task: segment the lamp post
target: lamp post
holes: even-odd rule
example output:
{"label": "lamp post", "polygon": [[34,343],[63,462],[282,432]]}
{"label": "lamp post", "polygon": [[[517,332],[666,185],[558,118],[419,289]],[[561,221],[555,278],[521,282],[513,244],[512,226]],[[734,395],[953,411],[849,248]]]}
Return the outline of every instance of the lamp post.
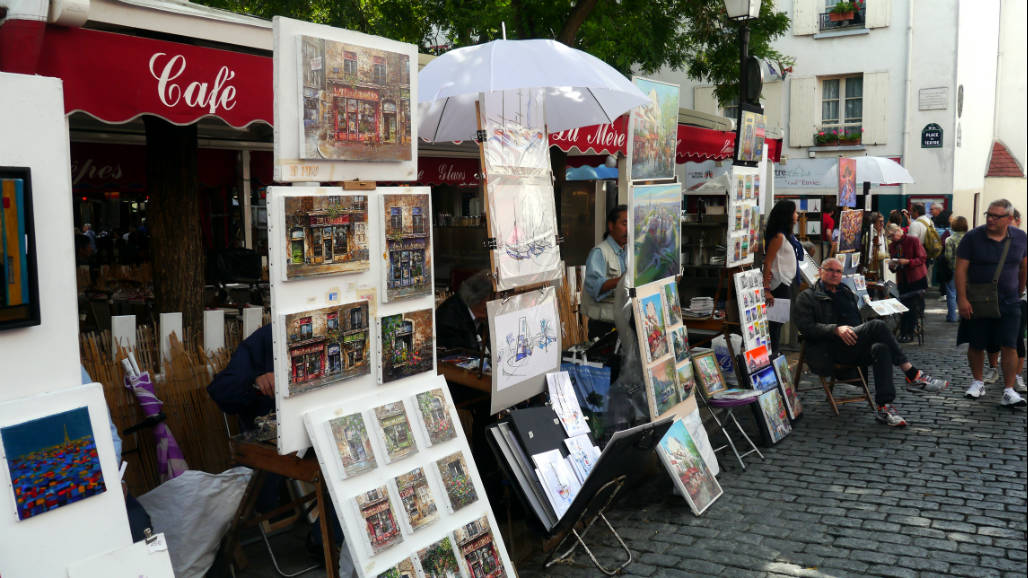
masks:
{"label": "lamp post", "polygon": [[[751,61],[748,53],[749,39],[749,21],[759,16],[762,0],[723,0],[729,19],[739,22],[739,39],[740,59],[737,128],[737,132],[742,124],[742,116],[745,105],[753,102],[759,106],[759,87],[755,96],[751,95],[750,81],[751,71],[757,63]],[[737,133],[733,161],[737,161],[741,135]]]}

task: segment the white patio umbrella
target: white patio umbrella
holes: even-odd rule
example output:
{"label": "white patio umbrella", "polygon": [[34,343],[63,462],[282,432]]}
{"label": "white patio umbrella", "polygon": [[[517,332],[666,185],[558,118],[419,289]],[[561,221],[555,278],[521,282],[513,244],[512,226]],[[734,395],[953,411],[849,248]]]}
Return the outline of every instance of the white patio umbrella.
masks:
{"label": "white patio umbrella", "polygon": [[648,98],[624,76],[598,58],[553,40],[534,39],[530,40],[498,40],[478,45],[452,50],[433,60],[419,73],[419,136],[430,141],[472,140],[478,128],[474,104],[480,93],[529,88],[546,88],[544,105],[548,130],[553,132],[597,124],[610,123],[633,107],[648,104]]}
{"label": "white patio umbrella", "polygon": [[[866,156],[848,157],[856,160],[856,182],[865,182],[873,184],[892,184],[915,183],[914,179],[904,167],[891,159],[884,157]],[[825,180],[831,182],[837,179],[839,171],[837,162],[826,173]]]}

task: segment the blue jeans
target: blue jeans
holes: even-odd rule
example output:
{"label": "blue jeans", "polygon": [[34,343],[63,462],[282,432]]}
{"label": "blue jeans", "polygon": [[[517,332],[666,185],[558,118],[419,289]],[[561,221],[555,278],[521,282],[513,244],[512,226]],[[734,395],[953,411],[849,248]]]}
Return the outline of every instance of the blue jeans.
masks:
{"label": "blue jeans", "polygon": [[955,322],[959,320],[956,294],[954,280],[952,279],[944,284],[947,301],[947,321]]}

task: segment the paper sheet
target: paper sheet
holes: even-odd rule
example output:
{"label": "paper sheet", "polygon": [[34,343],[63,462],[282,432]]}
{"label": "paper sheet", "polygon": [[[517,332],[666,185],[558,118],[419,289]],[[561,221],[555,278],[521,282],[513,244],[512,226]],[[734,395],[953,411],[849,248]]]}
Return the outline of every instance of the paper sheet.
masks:
{"label": "paper sheet", "polygon": [[767,308],[767,317],[769,321],[779,323],[787,323],[790,319],[791,301],[788,299],[775,298],[773,303]]}

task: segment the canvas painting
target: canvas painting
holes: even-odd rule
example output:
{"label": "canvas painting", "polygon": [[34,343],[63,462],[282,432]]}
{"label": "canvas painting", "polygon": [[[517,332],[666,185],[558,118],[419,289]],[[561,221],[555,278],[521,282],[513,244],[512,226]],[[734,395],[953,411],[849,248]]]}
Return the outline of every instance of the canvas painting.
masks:
{"label": "canvas painting", "polygon": [[682,192],[680,184],[635,186],[630,188],[628,257],[633,286],[637,287],[661,279],[681,275],[681,212]]}
{"label": "canvas painting", "polygon": [[767,430],[772,443],[776,443],[780,441],[791,432],[791,426],[785,406],[778,388],[774,388],[762,394],[758,400]]}
{"label": "canvas painting", "polygon": [[418,556],[425,578],[458,578],[461,574],[459,565],[453,551],[453,547],[450,536],[447,536],[440,540],[419,551]]}
{"label": "canvas painting", "polygon": [[434,352],[434,312],[431,308],[381,317],[379,321],[381,368],[380,383],[386,383],[435,369]]}
{"label": "canvas painting", "polygon": [[680,400],[684,401],[691,395],[696,383],[693,364],[691,360],[687,358],[686,360],[678,364],[676,368],[677,373],[678,391],[678,396]]}
{"label": "canvas painting", "polygon": [[380,573],[376,578],[417,578],[417,575],[412,558],[405,558],[398,563],[385,571]]}
{"label": "canvas painting", "polygon": [[0,436],[9,473],[19,520],[24,520],[104,492],[106,488],[99,460],[91,422],[87,407],[82,407],[41,418],[0,428]]}
{"label": "canvas painting", "polygon": [[845,210],[840,213],[839,226],[839,244],[838,253],[846,253],[859,252],[861,248],[862,225],[863,219],[863,210]]}
{"label": "canvas painting", "polygon": [[[761,345],[748,350],[744,354],[747,366],[747,372],[751,374],[764,367],[770,364],[768,347]],[[760,321],[755,317],[748,321],[755,322]],[[754,311],[757,309],[752,307],[749,311]]]}
{"label": "canvas painting", "polygon": [[668,307],[667,314],[669,325],[674,326],[682,323],[682,319],[681,302],[679,296],[677,281],[672,281],[664,285],[665,301]]}
{"label": "canvas painting", "polygon": [[358,475],[371,470],[377,465],[363,416],[359,413],[356,413],[332,419],[328,423],[340,457],[344,472],[347,477]]}
{"label": "canvas painting", "polygon": [[367,233],[367,195],[310,195],[306,196],[288,196],[284,198],[285,230],[287,251],[286,276],[290,279],[365,271],[370,267],[370,260]]}
{"label": "canvas painting", "polygon": [[502,562],[495,546],[487,516],[483,516],[456,529],[454,535],[457,547],[464,562],[469,576],[477,578],[502,578],[506,576]]}
{"label": "canvas painting", "polygon": [[505,174],[548,174],[550,170],[549,142],[546,130],[544,104],[544,90],[539,88],[505,90],[485,93],[480,101],[480,107],[486,138],[482,146],[486,173],[490,178]]}
{"label": "canvas painting", "polygon": [[655,418],[665,413],[681,401],[678,395],[678,385],[676,379],[677,370],[673,359],[669,358],[647,369],[648,393],[648,399],[650,403],[651,418]]}
{"label": "canvas painting", "polygon": [[633,108],[631,112],[631,179],[636,180],[674,179],[675,159],[678,135],[677,131],[679,110],[679,86],[636,77],[633,82],[649,99],[649,104]]}
{"label": "canvas painting", "polygon": [[659,291],[638,299],[638,316],[636,324],[640,327],[639,336],[640,341],[645,344],[646,362],[651,363],[669,354],[669,350],[666,331],[663,297]]}
{"label": "canvas painting", "polygon": [[462,452],[456,452],[435,462],[438,469],[448,496],[452,509],[456,511],[476,501],[478,497]]}
{"label": "canvas painting", "polygon": [[698,383],[701,387],[702,391],[708,398],[720,391],[726,389],[726,385],[719,366],[716,356],[713,352],[706,352],[699,355],[693,355],[693,362],[695,369]]}
{"label": "canvas painting", "polygon": [[784,393],[783,398],[791,419],[796,420],[801,414],[803,410],[796,390],[788,360],[784,355],[780,355],[771,362],[777,374]]}
{"label": "canvas painting", "polygon": [[385,279],[384,302],[408,297],[433,295],[430,194],[418,192],[414,193],[382,193],[384,243],[386,263],[383,272]]}
{"label": "canvas painting", "polygon": [[838,200],[837,205],[841,207],[856,207],[856,159],[848,158],[840,158],[838,162],[839,171],[838,188]]}
{"label": "canvas painting", "polygon": [[414,122],[411,99],[410,55],[342,42],[307,36],[300,36],[299,65],[302,119],[300,142],[301,158],[315,160],[378,161],[411,161],[411,129]]}
{"label": "canvas painting", "polygon": [[672,345],[674,352],[675,361],[680,362],[684,360],[688,357],[688,340],[686,330],[684,326],[680,326],[670,330]]}
{"label": "canvas painting", "polygon": [[358,301],[351,303],[285,315],[287,351],[289,358],[288,397],[322,387],[333,382],[349,379],[370,372],[368,319],[369,301]]}
{"label": "canvas painting", "polygon": [[437,507],[423,469],[419,467],[400,475],[395,478],[396,487],[400,498],[402,508],[406,515],[412,529],[416,530],[435,521],[439,516]]}
{"label": "canvas painting", "polygon": [[355,499],[373,553],[378,553],[393,545],[402,541],[403,537],[391,504],[387,488],[384,485],[357,495]]}
{"label": "canvas painting", "polygon": [[393,461],[415,454],[418,450],[403,403],[398,401],[380,406],[373,410],[381,430],[388,457]]}
{"label": "canvas painting", "polygon": [[701,515],[715,501],[722,495],[723,491],[701,454],[692,436],[682,420],[676,420],[659,442],[658,453],[682,494],[695,515]]}
{"label": "canvas painting", "polygon": [[439,387],[416,395],[415,400],[424,426],[432,445],[453,439],[457,436],[444,393]]}
{"label": "canvas painting", "polygon": [[766,133],[764,115],[743,109],[741,113],[740,129],[738,133],[739,145],[737,149],[737,160],[747,162],[755,163],[760,161],[763,155],[763,149]]}
{"label": "canvas painting", "polygon": [[546,177],[501,177],[489,180],[487,190],[488,213],[490,235],[495,241],[496,247],[492,252],[493,265],[496,272],[496,287],[503,290],[553,279],[561,273],[561,263],[553,188],[550,179]]}
{"label": "canvas painting", "polygon": [[773,367],[769,366],[755,372],[750,375],[750,382],[753,389],[760,391],[768,391],[777,388],[778,384],[777,376]]}
{"label": "canvas painting", "polygon": [[560,322],[552,287],[540,292],[532,292],[514,297],[503,304],[498,300],[488,303],[489,322],[493,352],[493,378],[496,384],[496,391],[500,392],[532,378],[538,378],[540,391],[542,389],[545,373],[556,370],[560,364]]}
{"label": "canvas painting", "polygon": [[38,299],[38,283],[35,256],[35,241],[30,170],[26,168],[0,168],[0,282],[0,329],[31,326],[40,324],[40,309]]}

